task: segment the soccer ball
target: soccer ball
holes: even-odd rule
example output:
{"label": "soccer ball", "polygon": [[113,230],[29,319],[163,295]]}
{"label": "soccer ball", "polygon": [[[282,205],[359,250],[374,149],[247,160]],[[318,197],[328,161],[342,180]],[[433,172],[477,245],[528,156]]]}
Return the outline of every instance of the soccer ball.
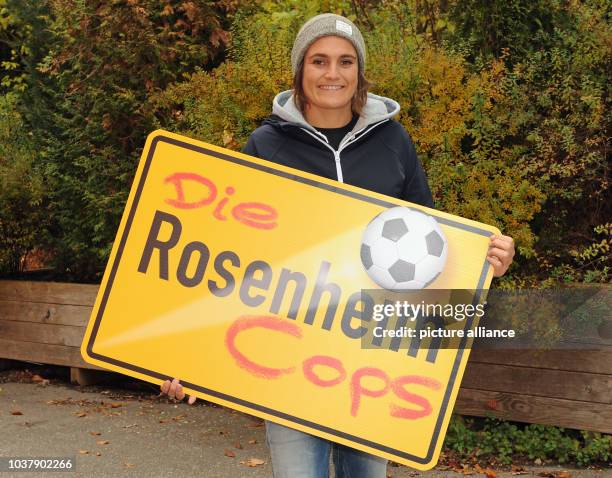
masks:
{"label": "soccer ball", "polygon": [[363,234],[360,254],[362,263],[370,278],[380,286],[390,290],[399,290],[422,289],[434,281],[443,270],[446,262],[448,249],[447,241],[438,223],[433,217],[419,211],[404,207],[393,207],[377,215],[367,226]]}

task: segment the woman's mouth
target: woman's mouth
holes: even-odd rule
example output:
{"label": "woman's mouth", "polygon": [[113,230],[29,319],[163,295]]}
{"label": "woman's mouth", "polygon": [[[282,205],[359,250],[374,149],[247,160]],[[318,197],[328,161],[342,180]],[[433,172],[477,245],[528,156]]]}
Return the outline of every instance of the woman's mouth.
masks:
{"label": "woman's mouth", "polygon": [[338,85],[321,85],[317,88],[321,89],[326,90],[332,91],[341,89],[345,86]]}

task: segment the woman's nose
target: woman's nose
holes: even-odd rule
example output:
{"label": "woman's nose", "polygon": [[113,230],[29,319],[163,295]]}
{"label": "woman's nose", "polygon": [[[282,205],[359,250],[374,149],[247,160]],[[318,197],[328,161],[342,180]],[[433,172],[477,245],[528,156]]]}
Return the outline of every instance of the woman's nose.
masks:
{"label": "woman's nose", "polygon": [[339,74],[338,66],[332,63],[331,62],[326,71],[326,76],[331,79],[335,79],[338,78]]}

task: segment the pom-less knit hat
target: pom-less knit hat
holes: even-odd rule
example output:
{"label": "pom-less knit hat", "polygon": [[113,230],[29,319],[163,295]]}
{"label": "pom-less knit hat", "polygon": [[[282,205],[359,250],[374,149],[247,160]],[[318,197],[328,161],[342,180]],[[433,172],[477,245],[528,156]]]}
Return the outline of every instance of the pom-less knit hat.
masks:
{"label": "pom-less knit hat", "polygon": [[303,59],[306,52],[310,45],[319,38],[326,36],[336,36],[344,38],[348,40],[353,44],[358,56],[358,69],[363,72],[365,68],[365,61],[366,53],[364,40],[359,30],[351,21],[344,17],[339,15],[327,13],[315,16],[306,22],[299,31],[294,42],[291,57],[293,72],[295,73]]}

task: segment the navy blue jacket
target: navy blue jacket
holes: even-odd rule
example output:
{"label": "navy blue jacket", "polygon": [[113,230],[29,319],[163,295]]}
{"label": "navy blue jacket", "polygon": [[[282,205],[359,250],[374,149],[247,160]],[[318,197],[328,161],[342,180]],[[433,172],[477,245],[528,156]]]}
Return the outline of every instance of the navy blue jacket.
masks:
{"label": "navy blue jacket", "polygon": [[336,151],[327,143],[324,136],[302,121],[291,121],[274,114],[268,118],[250,136],[243,152],[256,157],[366,189],[428,207],[434,207],[433,199],[421,164],[417,156],[412,140],[401,124],[387,116],[379,121],[358,123],[351,134],[347,135]]}

